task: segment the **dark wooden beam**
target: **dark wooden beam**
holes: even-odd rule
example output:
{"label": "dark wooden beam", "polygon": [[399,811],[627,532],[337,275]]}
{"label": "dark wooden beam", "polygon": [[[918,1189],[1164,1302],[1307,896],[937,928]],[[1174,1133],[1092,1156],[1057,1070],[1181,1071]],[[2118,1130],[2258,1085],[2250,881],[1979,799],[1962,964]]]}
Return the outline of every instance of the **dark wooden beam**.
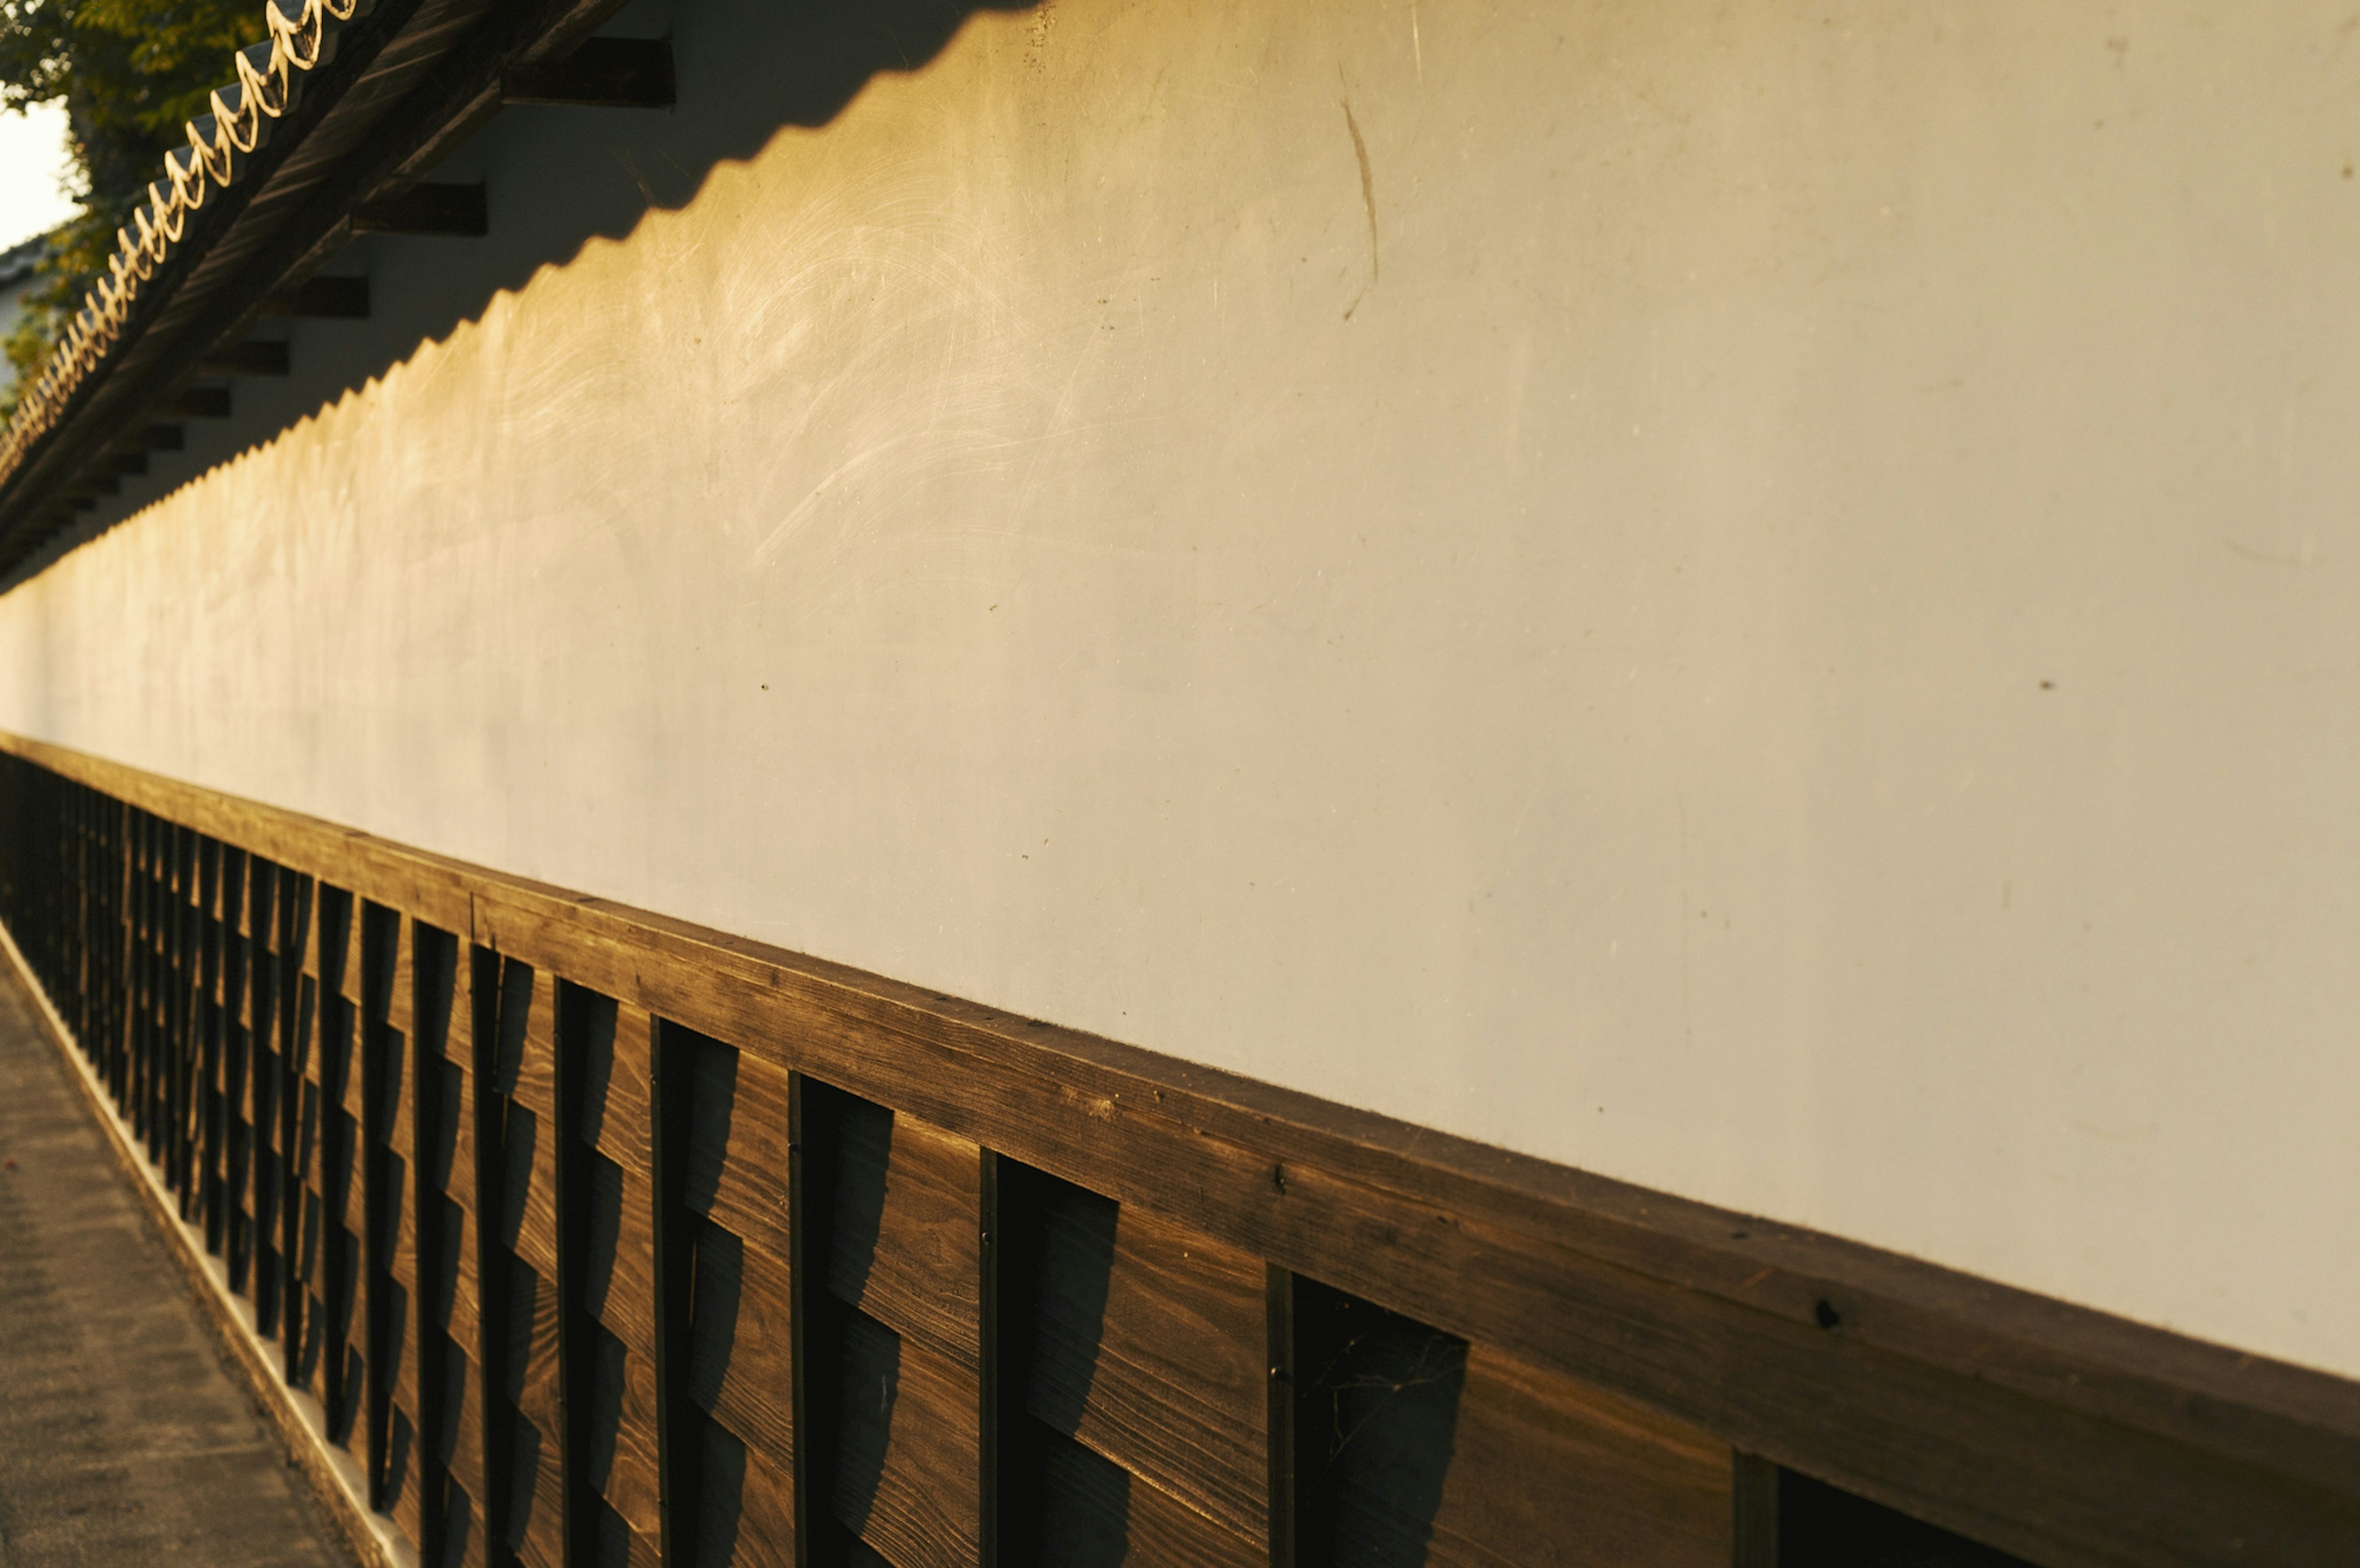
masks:
{"label": "dark wooden beam", "polygon": [[232,375],[283,376],[290,373],[290,347],[284,341],[249,340],[216,345],[199,359],[199,369]]}
{"label": "dark wooden beam", "polygon": [[135,438],[146,451],[178,452],[185,450],[185,429],[179,424],[158,423],[147,426]]}
{"label": "dark wooden beam", "polygon": [[201,386],[187,387],[160,400],[153,409],[157,413],[185,418],[220,419],[228,418],[232,412],[230,389],[226,387]]}
{"label": "dark wooden beam", "polygon": [[480,183],[420,183],[399,194],[362,203],[351,214],[354,233],[421,236],[480,237],[488,233],[485,187]]}
{"label": "dark wooden beam", "polygon": [[550,105],[615,108],[670,108],[675,102],[675,73],[668,40],[591,38],[556,63],[517,66],[504,74],[501,86],[502,102],[513,105]]}
{"label": "dark wooden beam", "polygon": [[366,319],[370,309],[369,283],[366,278],[313,276],[297,286],[271,296],[265,306],[267,313],[277,316],[312,319],[350,320]]}

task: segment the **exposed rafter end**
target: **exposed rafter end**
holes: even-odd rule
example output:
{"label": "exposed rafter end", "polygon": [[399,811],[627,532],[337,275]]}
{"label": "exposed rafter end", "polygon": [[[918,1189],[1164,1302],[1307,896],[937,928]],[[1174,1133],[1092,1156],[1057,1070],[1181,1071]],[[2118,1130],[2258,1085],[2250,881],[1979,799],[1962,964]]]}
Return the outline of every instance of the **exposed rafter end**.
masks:
{"label": "exposed rafter end", "polygon": [[135,439],[144,450],[151,452],[180,452],[185,450],[185,428],[178,424],[159,423],[146,426]]}
{"label": "exposed rafter end", "polygon": [[156,407],[155,412],[184,418],[224,419],[230,417],[232,409],[230,387],[218,386],[189,387],[161,400]]}
{"label": "exposed rafter end", "polygon": [[199,369],[218,373],[250,376],[286,376],[290,371],[289,344],[281,341],[252,340],[218,345],[199,359]]}
{"label": "exposed rafter end", "polygon": [[300,284],[270,296],[264,308],[268,315],[311,319],[353,320],[366,319],[370,310],[369,282],[365,277],[313,276]]}
{"label": "exposed rafter end", "polygon": [[514,67],[502,77],[501,98],[505,104],[624,108],[671,108],[676,101],[674,66],[668,40],[591,38],[556,63]]}
{"label": "exposed rafter end", "polygon": [[420,183],[397,195],[362,203],[351,212],[354,233],[425,236],[481,237],[488,232],[484,184]]}

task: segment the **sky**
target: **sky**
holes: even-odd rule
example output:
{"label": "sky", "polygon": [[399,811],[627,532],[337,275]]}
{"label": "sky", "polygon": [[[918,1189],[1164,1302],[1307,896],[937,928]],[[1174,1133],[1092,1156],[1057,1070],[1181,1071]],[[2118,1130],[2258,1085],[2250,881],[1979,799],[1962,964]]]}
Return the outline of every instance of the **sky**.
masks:
{"label": "sky", "polygon": [[66,119],[62,104],[38,106],[26,114],[0,112],[0,249],[45,231],[71,214],[77,206],[60,190],[69,166],[65,150]]}

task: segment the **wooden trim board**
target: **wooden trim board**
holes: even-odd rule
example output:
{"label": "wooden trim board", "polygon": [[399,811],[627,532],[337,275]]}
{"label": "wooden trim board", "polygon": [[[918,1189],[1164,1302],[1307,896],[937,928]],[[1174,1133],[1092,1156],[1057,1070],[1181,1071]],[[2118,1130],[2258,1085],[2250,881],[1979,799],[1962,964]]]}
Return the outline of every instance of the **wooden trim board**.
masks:
{"label": "wooden trim board", "polygon": [[[21,737],[0,735],[0,753],[37,768],[0,800],[21,813],[44,779],[89,791],[75,811],[133,813],[172,829],[399,915],[403,964],[412,924],[454,934],[465,954],[486,954],[613,1003],[643,1032],[660,1018],[729,1051],[738,1075],[803,1075],[958,1140],[1460,1340],[1547,1385],[1585,1389],[2037,1563],[2058,1565],[2360,1562],[2360,1384],[2166,1333],[1845,1241],[1646,1191],[627,907],[545,886]],[[46,850],[0,821],[11,849],[8,919],[67,907]],[[592,1388],[587,1345],[608,1345],[586,1326],[568,1331],[564,1387]],[[604,1519],[568,1469],[565,1515],[580,1536]],[[802,1475],[805,1456],[758,1453],[746,1474]],[[666,1458],[665,1475],[711,1471]]]}

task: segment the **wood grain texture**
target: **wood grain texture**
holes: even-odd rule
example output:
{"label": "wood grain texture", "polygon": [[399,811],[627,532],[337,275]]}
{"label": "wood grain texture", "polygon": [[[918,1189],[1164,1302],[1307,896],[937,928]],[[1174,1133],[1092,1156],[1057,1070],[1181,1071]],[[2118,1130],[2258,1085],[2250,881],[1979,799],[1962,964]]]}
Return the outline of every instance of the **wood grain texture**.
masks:
{"label": "wood grain texture", "polygon": [[552,1276],[544,1276],[520,1261],[512,1265],[508,1300],[510,1337],[506,1358],[509,1374],[508,1398],[521,1415],[554,1443],[561,1430],[562,1386],[559,1372],[559,1303]]}
{"label": "wood grain texture", "polygon": [[739,1051],[716,1046],[701,1053],[696,1071],[686,1203],[693,1211],[705,1214],[777,1258],[791,1257],[788,1138],[789,1074],[781,1069]]}
{"label": "wood grain texture", "polygon": [[632,1353],[609,1335],[593,1349],[589,1423],[590,1451],[585,1461],[585,1481],[639,1534],[653,1540],[660,1529],[654,1367],[646,1357]]}
{"label": "wood grain texture", "polygon": [[792,1421],[792,1314],[790,1264],[708,1221],[696,1236],[695,1278],[688,1361],[687,1395],[695,1406],[723,1422],[734,1436],[785,1473],[792,1473],[794,1458]]}
{"label": "wood grain texture", "polygon": [[1268,1492],[1265,1266],[1262,1260],[1153,1215],[1080,1193],[1050,1206],[1043,1240],[1043,1290],[1027,1404],[1032,1413],[1252,1544],[1267,1540]]}
{"label": "wood grain texture", "polygon": [[918,1341],[902,1337],[862,1314],[850,1314],[838,1352],[839,1420],[829,1504],[836,1519],[899,1568],[925,1568],[974,1562],[979,1548],[979,1393],[975,1374]]}
{"label": "wood grain texture", "polygon": [[691,1437],[697,1450],[695,1469],[703,1483],[696,1512],[697,1541],[695,1560],[699,1564],[728,1564],[735,1568],[790,1568],[797,1560],[792,1471],[749,1450],[719,1423],[704,1419]]}
{"label": "wood grain texture", "polygon": [[628,1171],[645,1173],[650,1168],[650,1044],[653,1019],[644,1009],[626,1004],[617,1006],[611,1028],[603,1031],[600,1045],[589,1061],[582,1137]]}
{"label": "wood grain texture", "polygon": [[1051,1435],[1043,1445],[1041,1539],[1041,1561],[1045,1563],[1089,1563],[1095,1568],[1265,1568],[1270,1561],[1265,1549],[1145,1484],[1120,1466],[1070,1438]]}
{"label": "wood grain texture", "polygon": [[855,1114],[841,1127],[827,1281],[835,1295],[907,1337],[912,1337],[971,1371],[978,1367],[980,1149],[974,1142],[942,1131],[914,1117],[874,1107],[876,1114]]}
{"label": "wood grain texture", "polygon": [[517,1424],[519,1441],[512,1475],[511,1513],[508,1539],[520,1562],[540,1568],[563,1568],[563,1472],[559,1444],[552,1428],[529,1420]]}
{"label": "wood grain texture", "polygon": [[[1847,1243],[1604,1181],[612,904],[496,874],[28,742],[0,739],[1,748],[291,868],[465,933],[468,940],[726,1041],[727,1097],[699,1209],[786,1257],[783,1115],[754,1111],[794,1069],[1208,1236],[1434,1324],[1522,1367],[1645,1405],[1727,1442],[2036,1560],[2059,1564],[2344,1563],[2360,1557],[2360,1388],[2350,1382],[2182,1339]],[[135,1007],[145,1020],[124,1073],[156,1138],[196,1122],[187,1086],[195,1070],[196,848],[187,832],[159,824],[149,833],[150,903]],[[326,1075],[332,1115],[346,1085]]]}
{"label": "wood grain texture", "polygon": [[584,1307],[639,1356],[652,1356],[655,1344],[652,1214],[648,1179],[595,1155],[590,1177],[589,1256],[586,1260]]}
{"label": "wood grain texture", "polygon": [[435,1452],[462,1486],[476,1499],[486,1495],[484,1431],[481,1387],[472,1358],[463,1347],[454,1347],[447,1363],[445,1421]]}
{"label": "wood grain texture", "polygon": [[1452,1454],[1428,1558],[1437,1563],[1513,1564],[1534,1568],[1601,1568],[1639,1562],[1668,1568],[1721,1568],[1732,1561],[1732,1456],[1727,1444],[1641,1407],[1517,1363],[1480,1344],[1470,1350]]}

